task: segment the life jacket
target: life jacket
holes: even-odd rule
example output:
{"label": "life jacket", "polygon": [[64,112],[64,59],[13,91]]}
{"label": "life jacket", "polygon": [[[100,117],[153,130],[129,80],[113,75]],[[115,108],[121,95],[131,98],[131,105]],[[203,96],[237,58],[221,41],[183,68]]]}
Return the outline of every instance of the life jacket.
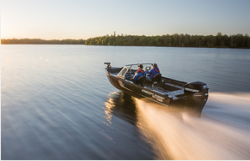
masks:
{"label": "life jacket", "polygon": [[138,72],[144,74],[145,72],[139,69],[139,70],[136,71],[136,74]]}
{"label": "life jacket", "polygon": [[158,69],[155,68],[153,69],[157,72],[155,73],[159,73],[161,71],[157,68]]}
{"label": "life jacket", "polygon": [[[134,80],[136,80],[140,77],[146,74],[145,73],[145,72],[141,70],[137,70],[135,74]],[[137,74],[137,75],[136,76],[136,74]]]}

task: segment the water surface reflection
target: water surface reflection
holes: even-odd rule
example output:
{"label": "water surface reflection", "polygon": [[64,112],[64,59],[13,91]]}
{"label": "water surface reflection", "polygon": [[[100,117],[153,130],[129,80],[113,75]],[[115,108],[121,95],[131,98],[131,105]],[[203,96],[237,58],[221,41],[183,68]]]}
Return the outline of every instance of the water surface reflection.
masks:
{"label": "water surface reflection", "polygon": [[[119,66],[141,60],[141,62],[157,62],[163,75],[177,80],[192,81],[197,80],[206,82],[213,93],[218,92],[228,94],[235,92],[250,92],[249,78],[250,58],[250,50],[236,49],[181,48],[153,47],[99,46],[71,45],[2,45],[1,51],[1,159],[17,160],[21,159],[32,160],[58,159],[62,160],[89,159],[134,159],[162,159],[171,158],[176,159],[183,158],[193,159],[197,158],[214,159],[249,159],[248,149],[250,149],[249,136],[249,96],[245,99],[246,103],[241,104],[237,103],[242,101],[242,95],[226,97],[214,94],[210,95],[208,102],[199,119],[173,112],[165,111],[159,107],[137,102],[135,98],[119,92],[110,94],[107,99],[107,94],[116,90],[108,81],[104,71],[103,62],[108,61],[112,62],[113,66]],[[158,138],[163,141],[163,148],[154,148],[160,145],[155,143]],[[224,156],[216,155],[213,150],[217,148]],[[164,155],[159,155],[157,149],[164,149]],[[151,133],[155,133],[154,137],[144,137]],[[207,155],[196,155],[197,149],[202,150],[199,154]],[[220,137],[211,138],[208,134],[215,135]],[[217,143],[214,147],[209,138]],[[216,98],[219,102],[213,102],[211,98]],[[225,136],[230,139],[222,141]],[[204,117],[209,121],[201,121]],[[140,128],[143,124],[147,128]],[[199,136],[206,138],[200,140]],[[187,143],[180,147],[181,143]]]}
{"label": "water surface reflection", "polygon": [[123,92],[114,92],[109,94],[108,99],[105,103],[106,108],[105,109],[106,118],[109,123],[113,122],[112,121],[112,115],[114,115],[134,125],[136,124],[137,118],[137,110],[135,100],[132,96]]}

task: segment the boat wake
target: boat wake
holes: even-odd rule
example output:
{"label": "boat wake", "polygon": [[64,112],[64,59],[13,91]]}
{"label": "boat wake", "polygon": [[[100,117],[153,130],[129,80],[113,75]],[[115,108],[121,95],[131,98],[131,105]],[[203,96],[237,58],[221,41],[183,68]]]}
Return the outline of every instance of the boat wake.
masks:
{"label": "boat wake", "polygon": [[250,130],[250,98],[250,94],[234,94],[232,95],[220,93],[210,93],[208,101],[202,112],[201,118],[193,117],[185,113],[176,112],[167,110],[159,105],[152,105],[136,98],[136,102],[138,109],[138,119],[137,124],[141,131],[152,144],[158,156],[158,159],[176,159],[180,160],[189,159],[214,159],[218,160],[225,159],[250,159],[250,155],[249,151],[250,147],[250,138],[249,134]]}

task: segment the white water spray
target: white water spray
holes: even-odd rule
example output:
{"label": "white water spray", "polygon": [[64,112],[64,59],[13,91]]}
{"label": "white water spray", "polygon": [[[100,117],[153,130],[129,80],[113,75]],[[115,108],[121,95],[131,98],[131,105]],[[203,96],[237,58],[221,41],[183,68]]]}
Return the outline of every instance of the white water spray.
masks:
{"label": "white water spray", "polygon": [[213,93],[209,95],[209,100],[204,108],[201,118],[196,118],[184,113],[175,112],[167,110],[164,107],[158,106],[143,102],[142,100],[136,99],[138,107],[138,125],[147,138],[151,141],[158,155],[158,159],[176,159],[180,160],[189,159],[193,160],[198,159],[215,159],[219,160],[224,159],[250,159],[250,118],[249,120],[250,112],[250,95],[246,95],[240,94],[236,95],[232,95],[217,93]]}

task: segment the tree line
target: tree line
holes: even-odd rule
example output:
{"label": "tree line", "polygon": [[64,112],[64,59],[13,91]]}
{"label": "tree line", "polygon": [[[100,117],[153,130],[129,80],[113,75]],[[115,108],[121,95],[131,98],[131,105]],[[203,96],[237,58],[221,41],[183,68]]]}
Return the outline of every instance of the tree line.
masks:
{"label": "tree line", "polygon": [[1,44],[85,44],[85,40],[81,39],[75,40],[76,39],[71,39],[55,40],[57,39],[51,40],[35,39],[18,39],[12,38],[14,39],[1,39]]}
{"label": "tree line", "polygon": [[181,47],[217,47],[240,48],[250,48],[250,38],[246,33],[244,36],[241,34],[232,35],[228,36],[229,35],[223,35],[219,32],[216,36],[212,35],[205,36],[199,35],[178,34],[168,35],[170,34],[159,36],[146,36],[122,35],[118,35],[116,36],[115,34],[110,36],[108,35],[100,37],[90,38],[86,40],[85,39],[85,44],[88,45],[108,45],[131,46],[158,46]]}
{"label": "tree line", "polygon": [[134,46],[158,46],[181,47],[211,47],[234,48],[250,48],[250,38],[247,34],[243,35],[242,34],[230,35],[224,35],[218,32],[216,36],[212,35],[205,36],[201,35],[176,34],[168,35],[170,34],[159,36],[147,36],[141,35],[143,36],[133,35],[116,35],[114,32],[114,35],[107,35],[98,37],[90,38],[86,40],[81,39],[77,40],[72,39],[56,40],[29,39],[1,39],[1,44],[74,44],[97,45],[101,45]]}

